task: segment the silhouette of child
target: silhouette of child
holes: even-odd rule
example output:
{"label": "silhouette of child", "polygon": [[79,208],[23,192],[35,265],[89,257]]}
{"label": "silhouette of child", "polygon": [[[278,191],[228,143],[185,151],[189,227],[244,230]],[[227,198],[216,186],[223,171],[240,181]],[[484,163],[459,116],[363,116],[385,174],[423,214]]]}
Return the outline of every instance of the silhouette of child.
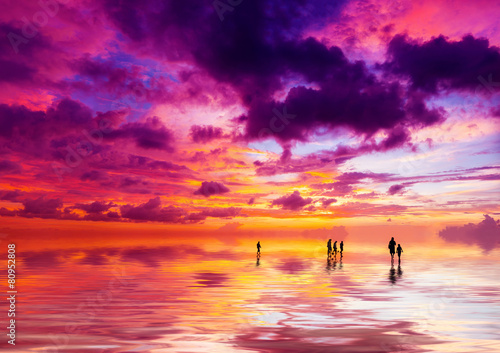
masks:
{"label": "silhouette of child", "polygon": [[399,261],[400,261],[401,254],[403,251],[403,250],[400,244],[398,244],[397,250]]}

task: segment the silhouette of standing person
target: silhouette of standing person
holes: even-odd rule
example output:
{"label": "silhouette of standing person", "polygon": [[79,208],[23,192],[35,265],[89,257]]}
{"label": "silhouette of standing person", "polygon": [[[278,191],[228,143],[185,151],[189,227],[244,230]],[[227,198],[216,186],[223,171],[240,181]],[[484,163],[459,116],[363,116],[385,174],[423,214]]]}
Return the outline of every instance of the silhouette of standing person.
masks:
{"label": "silhouette of standing person", "polygon": [[333,247],[333,251],[335,257],[337,253],[337,241],[335,241]]}
{"label": "silhouette of standing person", "polygon": [[398,244],[397,250],[398,256],[398,260],[400,264],[401,258],[401,254],[403,251],[403,250],[400,244]]}
{"label": "silhouette of standing person", "polygon": [[344,246],[343,241],[341,241],[340,246],[340,253],[341,257],[343,253],[343,244]]}
{"label": "silhouette of standing person", "polygon": [[332,248],[331,239],[329,239],[327,243],[327,250],[328,248],[327,256],[329,257],[331,256]]}
{"label": "silhouette of standing person", "polygon": [[258,241],[257,246],[257,256],[261,257],[260,256],[260,250],[261,248],[260,241]]}
{"label": "silhouette of standing person", "polygon": [[393,260],[394,258],[396,242],[395,243],[394,237],[392,237],[389,243],[388,247],[390,251],[391,259]]}

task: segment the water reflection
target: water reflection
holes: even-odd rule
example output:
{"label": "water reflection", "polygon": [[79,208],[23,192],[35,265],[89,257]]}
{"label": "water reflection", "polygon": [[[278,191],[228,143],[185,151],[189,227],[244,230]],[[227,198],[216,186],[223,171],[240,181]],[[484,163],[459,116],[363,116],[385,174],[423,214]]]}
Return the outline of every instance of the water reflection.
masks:
{"label": "water reflection", "polygon": [[389,273],[389,280],[390,280],[392,284],[394,284],[399,280],[400,280],[403,274],[402,268],[399,264],[397,268],[397,273],[396,270],[394,267],[394,263],[392,263],[391,266]]}
{"label": "water reflection", "polygon": [[[327,272],[334,271],[336,270],[337,266],[337,261],[336,257],[330,258],[332,257],[328,257],[327,260],[327,264],[326,268]],[[340,267],[338,268],[341,268],[342,264],[342,262],[340,262]]]}
{"label": "water reflection", "polygon": [[[19,335],[20,351],[91,351],[97,341],[102,352],[153,352],[174,351],[205,352],[209,351],[274,352],[296,351],[391,352],[403,348],[409,351],[451,351],[463,340],[462,351],[500,350],[500,346],[491,340],[499,338],[496,323],[500,321],[500,314],[490,309],[500,304],[500,287],[490,281],[498,270],[498,263],[475,263],[473,269],[464,261],[432,263],[406,255],[405,279],[400,265],[390,264],[389,279],[391,286],[387,282],[386,257],[349,254],[347,267],[343,268],[343,257],[327,259],[326,268],[324,258],[266,253],[265,266],[260,266],[260,256],[254,265],[249,260],[255,255],[224,250],[214,251],[192,246],[161,246],[152,248],[142,247],[82,249],[24,253],[20,265],[20,285],[23,289],[23,330]],[[474,347],[466,348],[467,336],[475,336]],[[457,282],[450,282],[455,275]],[[325,271],[333,274],[325,277]]]}

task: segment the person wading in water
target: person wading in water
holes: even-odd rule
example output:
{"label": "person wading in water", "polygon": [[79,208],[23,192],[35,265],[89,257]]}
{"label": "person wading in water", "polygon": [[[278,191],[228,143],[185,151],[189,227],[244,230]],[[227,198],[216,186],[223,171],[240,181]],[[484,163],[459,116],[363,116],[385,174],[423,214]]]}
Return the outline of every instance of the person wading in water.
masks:
{"label": "person wading in water", "polygon": [[392,237],[388,245],[388,247],[390,251],[391,259],[393,260],[394,258],[396,242],[395,243],[394,237]]}

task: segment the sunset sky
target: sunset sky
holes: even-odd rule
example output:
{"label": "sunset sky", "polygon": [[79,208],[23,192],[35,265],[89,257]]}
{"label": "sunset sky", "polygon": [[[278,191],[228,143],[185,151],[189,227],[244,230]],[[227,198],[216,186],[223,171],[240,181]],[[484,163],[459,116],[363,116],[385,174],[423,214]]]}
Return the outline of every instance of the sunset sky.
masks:
{"label": "sunset sky", "polygon": [[[232,233],[237,230],[284,229],[314,230],[345,226],[393,227],[434,226],[444,239],[478,243],[487,251],[496,245],[489,240],[469,240],[479,234],[497,237],[499,224],[500,82],[500,3],[487,0],[465,1],[304,1],[300,0],[166,1],[4,1],[0,9],[0,231],[46,228],[80,231],[98,229],[165,231],[206,230]],[[419,232],[406,229],[408,236],[418,237]]]}

